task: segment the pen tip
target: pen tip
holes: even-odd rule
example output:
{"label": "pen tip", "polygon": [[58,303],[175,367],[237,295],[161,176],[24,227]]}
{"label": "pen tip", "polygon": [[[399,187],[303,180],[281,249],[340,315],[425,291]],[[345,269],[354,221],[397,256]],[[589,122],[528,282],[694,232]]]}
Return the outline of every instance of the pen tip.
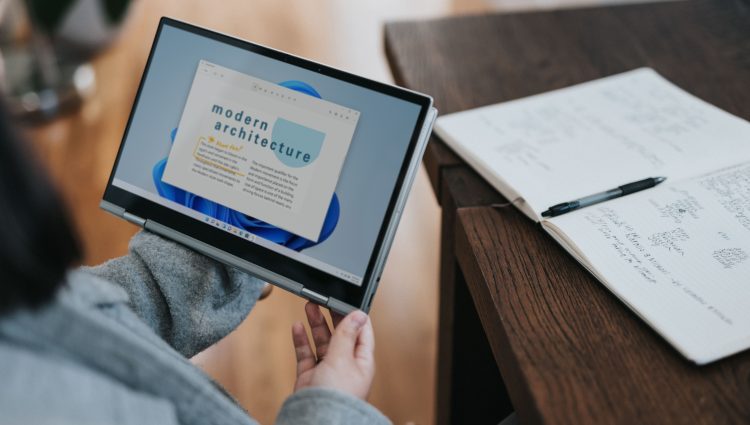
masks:
{"label": "pen tip", "polygon": [[654,179],[656,184],[658,184],[663,182],[668,178],[664,177],[657,177]]}

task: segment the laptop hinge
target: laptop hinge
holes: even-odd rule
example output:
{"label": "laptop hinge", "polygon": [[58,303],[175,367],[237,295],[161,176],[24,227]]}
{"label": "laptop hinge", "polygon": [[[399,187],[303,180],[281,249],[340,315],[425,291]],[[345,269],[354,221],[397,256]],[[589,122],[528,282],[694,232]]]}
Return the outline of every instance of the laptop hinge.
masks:
{"label": "laptop hinge", "polygon": [[146,220],[133,214],[126,212],[124,212],[122,216],[125,220],[130,222],[140,227],[144,227],[146,222]]}
{"label": "laptop hinge", "polygon": [[312,301],[322,305],[326,305],[329,299],[328,297],[319,294],[315,292],[303,287],[300,294],[308,298]]}

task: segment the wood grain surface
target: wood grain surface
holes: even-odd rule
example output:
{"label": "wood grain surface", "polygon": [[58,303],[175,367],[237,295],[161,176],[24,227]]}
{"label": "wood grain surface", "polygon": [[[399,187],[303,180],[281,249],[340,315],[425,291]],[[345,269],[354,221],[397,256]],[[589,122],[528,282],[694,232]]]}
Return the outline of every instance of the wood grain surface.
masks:
{"label": "wood grain surface", "polygon": [[[533,13],[494,14],[445,18],[428,21],[405,21],[388,23],[385,30],[385,48],[394,77],[398,83],[434,95],[436,107],[444,114],[532,95],[644,66],[651,66],[670,80],[705,100],[730,112],[747,118],[750,114],[747,90],[750,48],[750,2],[746,0],[693,0],[552,11]],[[438,195],[439,169],[463,162],[439,140],[433,140],[425,154],[425,162],[433,187]]]}
{"label": "wood grain surface", "polygon": [[516,211],[476,207],[458,210],[455,253],[511,397],[524,423],[567,424],[596,423],[616,424],[651,423],[689,424],[737,424],[750,422],[750,351],[707,366],[699,367],[687,361],[576,262],[535,224]]}
{"label": "wood grain surface", "polygon": [[[690,92],[732,113],[750,120],[750,2],[746,0],[696,0],[529,13],[468,16],[422,21],[393,22],[386,26],[385,37],[386,52],[396,81],[411,88],[432,93],[442,114],[536,94],[648,65]],[[483,206],[504,201],[490,186],[439,140],[435,139],[428,148],[424,162],[434,190],[442,207],[440,310],[438,329],[437,410],[438,423],[449,423],[456,419],[454,410],[467,401],[454,387],[453,380],[457,373],[471,373],[470,369],[455,360],[455,340],[464,330],[456,327],[456,315],[467,310],[456,295],[464,281],[454,261],[455,252],[463,252],[467,247],[456,248],[454,241],[457,208]],[[512,382],[532,378],[505,370],[503,374],[507,385],[514,388],[514,401],[536,421],[553,419],[541,414],[530,392]],[[545,236],[512,208],[505,212],[520,226],[507,231],[507,237],[519,244]],[[481,310],[492,347],[497,348],[496,334],[489,325],[500,319],[488,309]],[[543,252],[571,267],[578,267],[559,249]],[[659,423],[652,418],[637,415],[642,410],[631,403],[634,422]],[[597,415],[583,415],[575,409],[567,420],[596,421]],[[736,409],[721,419],[747,419],[745,410]],[[731,369],[738,382],[747,381],[746,368]],[[662,355],[681,361],[677,353],[666,350]],[[585,405],[590,409],[607,408],[611,406]],[[585,406],[584,392],[570,396],[580,397]],[[529,275],[518,275],[519,285]],[[670,396],[651,393],[654,399]],[[603,295],[619,306],[611,294]],[[704,399],[691,399],[700,406]],[[737,390],[736,386],[719,394]]]}

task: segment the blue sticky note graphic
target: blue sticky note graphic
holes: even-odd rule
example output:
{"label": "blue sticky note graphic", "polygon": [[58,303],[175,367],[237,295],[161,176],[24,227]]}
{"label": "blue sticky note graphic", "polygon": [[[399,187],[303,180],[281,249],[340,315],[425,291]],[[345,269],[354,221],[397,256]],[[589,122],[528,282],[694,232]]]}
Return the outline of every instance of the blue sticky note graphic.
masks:
{"label": "blue sticky note graphic", "polygon": [[297,168],[303,167],[312,164],[319,155],[325,138],[325,133],[313,129],[279,117],[274,124],[272,132],[272,140],[277,143],[277,147],[274,151],[277,158],[284,164],[290,167]]}

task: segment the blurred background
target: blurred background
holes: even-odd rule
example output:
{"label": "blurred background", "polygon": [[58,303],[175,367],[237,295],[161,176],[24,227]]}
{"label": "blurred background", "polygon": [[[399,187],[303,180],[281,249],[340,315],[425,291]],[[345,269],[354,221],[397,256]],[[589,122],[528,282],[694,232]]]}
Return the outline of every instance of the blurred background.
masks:
{"label": "blurred background", "polygon": [[[85,264],[95,264],[126,253],[129,239],[137,228],[98,209],[160,16],[169,16],[338,67],[379,81],[392,82],[382,47],[382,23],[391,20],[432,18],[460,14],[578,6],[615,2],[608,0],[227,0],[221,2],[202,0],[0,0],[0,86],[9,100],[16,121],[65,196],[85,246]],[[371,312],[377,336],[376,356],[378,369],[370,400],[397,424],[433,424],[440,211],[423,170],[419,171]],[[247,320],[232,334],[193,360],[231,393],[260,423],[273,423],[277,410],[293,388],[295,365],[289,330],[294,321],[303,319],[303,301],[277,289],[253,310]]]}

